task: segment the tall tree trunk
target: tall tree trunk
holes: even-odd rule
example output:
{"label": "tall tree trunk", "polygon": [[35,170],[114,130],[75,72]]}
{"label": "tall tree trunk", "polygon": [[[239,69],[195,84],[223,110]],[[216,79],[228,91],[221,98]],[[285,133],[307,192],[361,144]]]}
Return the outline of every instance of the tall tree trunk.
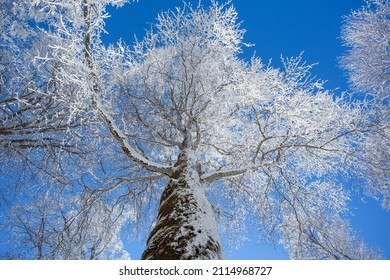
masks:
{"label": "tall tree trunk", "polygon": [[224,255],[219,236],[216,228],[214,215],[210,204],[205,195],[203,187],[200,182],[199,175],[196,170],[196,165],[190,152],[184,151],[179,157],[176,167],[176,172],[169,181],[161,197],[159,211],[156,225],[150,234],[147,243],[147,247],[143,253],[142,259],[167,260],[172,260],[179,259],[183,260],[200,259],[223,259]]}

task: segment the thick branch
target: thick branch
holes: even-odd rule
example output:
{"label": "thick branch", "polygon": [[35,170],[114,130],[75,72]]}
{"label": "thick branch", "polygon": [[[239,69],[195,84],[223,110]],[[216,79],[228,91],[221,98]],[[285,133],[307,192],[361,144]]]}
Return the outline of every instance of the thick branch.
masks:
{"label": "thick branch", "polygon": [[244,174],[250,170],[252,170],[256,168],[255,166],[248,166],[240,169],[223,170],[204,174],[200,178],[202,183],[211,183],[217,180],[236,176]]}
{"label": "thick branch", "polygon": [[90,52],[90,45],[91,41],[90,34],[90,12],[88,2],[87,0],[84,0],[84,18],[86,26],[86,29],[84,41],[84,53],[87,64],[90,71],[91,80],[92,99],[92,105],[102,119],[108,127],[111,134],[118,142],[122,150],[126,155],[130,159],[144,168],[150,171],[156,172],[170,176],[172,172],[172,168],[168,166],[164,166],[153,162],[147,159],[136,151],[130,144],[127,139],[126,135],[117,127],[114,120],[104,108],[100,101],[98,96],[99,92],[98,82],[98,78],[95,72],[94,65]]}
{"label": "thick branch", "polygon": [[96,108],[98,112],[100,117],[101,117],[108,127],[112,136],[117,140],[121,148],[126,155],[133,161],[146,169],[150,171],[156,172],[170,176],[172,172],[172,168],[170,166],[166,166],[155,163],[147,159],[136,151],[130,144],[127,139],[126,135],[117,127],[114,121],[111,117],[105,110],[100,103],[96,102]]}

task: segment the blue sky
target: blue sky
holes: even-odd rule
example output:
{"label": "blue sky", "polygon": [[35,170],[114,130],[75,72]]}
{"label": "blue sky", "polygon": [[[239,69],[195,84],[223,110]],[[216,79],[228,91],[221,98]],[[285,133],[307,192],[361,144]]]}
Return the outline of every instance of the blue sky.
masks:
{"label": "blue sky", "polygon": [[[272,66],[280,67],[280,56],[288,57],[297,56],[304,50],[304,58],[309,64],[318,63],[312,72],[319,78],[328,82],[325,85],[327,89],[333,89],[339,92],[347,90],[346,73],[338,67],[337,58],[342,55],[345,51],[340,38],[340,30],[342,22],[342,16],[349,14],[351,10],[359,9],[364,3],[362,0],[254,0],[232,0],[233,4],[236,8],[243,27],[246,31],[245,42],[252,43],[256,46],[246,49],[244,54],[249,58],[254,52],[265,61],[272,59]],[[183,2],[179,0],[139,0],[139,2],[127,5],[120,9],[110,9],[113,18],[108,19],[106,29],[110,33],[103,38],[107,42],[116,42],[120,37],[128,44],[132,45],[135,33],[138,38],[142,38],[151,23],[155,21],[156,16],[159,12],[183,6]],[[390,259],[390,212],[382,209],[377,201],[359,194],[355,194],[351,203],[352,214],[351,222],[358,235],[362,238],[371,246],[380,248],[385,259]],[[284,259],[288,257],[278,246],[261,244],[256,238],[254,233],[249,233],[250,241],[244,243],[243,247],[237,250],[227,252],[227,258],[232,259]],[[129,249],[133,259],[139,258],[144,246],[143,242],[131,242]],[[195,7],[199,0],[190,1]],[[203,4],[207,5],[209,1],[203,0]]]}

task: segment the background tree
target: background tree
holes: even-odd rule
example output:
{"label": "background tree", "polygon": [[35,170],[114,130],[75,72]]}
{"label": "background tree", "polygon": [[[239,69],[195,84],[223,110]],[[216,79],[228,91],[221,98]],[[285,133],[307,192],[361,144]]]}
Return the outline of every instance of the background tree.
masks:
{"label": "background tree", "polygon": [[360,94],[360,98],[365,100],[367,113],[371,116],[366,124],[366,139],[363,144],[360,152],[356,153],[356,157],[361,157],[364,163],[358,171],[366,181],[366,192],[375,198],[383,197],[383,208],[390,209],[390,190],[389,185],[390,163],[390,115],[389,104],[390,80],[390,2],[386,0],[368,0],[365,6],[347,16],[342,29],[342,36],[344,43],[349,49],[341,59],[341,64],[348,72],[351,88]]}
{"label": "background tree", "polygon": [[3,258],[14,259],[88,259],[92,260],[99,259],[126,259],[130,257],[124,249],[123,243],[120,239],[120,232],[125,220],[132,220],[132,212],[130,208],[125,210],[118,207],[110,209],[101,201],[99,197],[85,194],[80,196],[72,196],[66,197],[64,193],[56,194],[47,192],[42,194],[35,190],[31,198],[25,195],[23,199],[30,199],[31,203],[12,204],[9,211],[7,211],[8,218],[6,223],[2,225],[2,229],[13,233],[10,242],[10,248],[3,252]]}
{"label": "background tree", "polygon": [[[39,40],[19,40],[24,33],[19,29],[2,36],[2,95],[3,101],[2,125],[10,130],[20,122],[24,123],[18,134],[1,134],[2,151],[12,150],[29,160],[27,175],[35,180],[28,180],[28,188],[55,190],[44,194],[57,194],[59,201],[73,200],[81,202],[73,208],[58,206],[53,210],[64,219],[50,218],[51,206],[40,212],[39,204],[33,203],[39,222],[29,225],[23,217],[23,211],[15,211],[30,244],[38,249],[38,257],[44,257],[42,244],[67,244],[54,253],[53,258],[91,257],[97,250],[104,258],[114,248],[120,248],[119,230],[126,221],[139,221],[146,218],[146,211],[158,208],[157,220],[148,240],[143,259],[216,259],[225,258],[219,234],[220,225],[242,226],[246,218],[255,218],[264,236],[272,236],[281,242],[293,258],[330,258],[334,259],[375,258],[379,256],[354,237],[345,218],[348,196],[338,178],[351,175],[350,163],[360,163],[361,158],[352,157],[361,141],[367,116],[358,104],[354,104],[323,89],[323,84],[309,77],[311,66],[301,62],[301,58],[284,59],[284,72],[265,65],[256,57],[249,61],[241,59],[243,31],[237,23],[237,13],[233,7],[212,2],[209,8],[186,6],[182,9],[160,14],[157,22],[143,39],[130,48],[123,45],[105,47],[101,41],[107,4],[120,5],[127,1],[35,1],[16,5],[11,1],[2,1],[9,11],[3,28],[15,27],[11,19],[17,19],[20,26],[32,29]],[[101,241],[114,234],[117,238],[97,249]],[[90,234],[99,222],[103,224],[96,237]],[[46,234],[55,228],[54,243]],[[18,146],[20,137],[31,145]],[[25,96],[26,92],[38,97],[38,101]],[[58,236],[72,236],[58,243]],[[25,210],[29,201],[20,199]],[[41,238],[30,238],[30,231]],[[10,71],[14,59],[18,66]],[[42,234],[43,225],[50,230]],[[3,187],[3,195],[11,191]],[[81,245],[72,245],[74,241],[80,241]],[[67,254],[69,246],[74,254]]]}
{"label": "background tree", "polygon": [[390,4],[388,0],[367,0],[366,5],[359,10],[353,12],[345,18],[344,25],[342,31],[342,37],[344,41],[344,45],[350,48],[346,55],[341,60],[342,64],[349,73],[350,84],[358,91],[377,95],[381,94],[381,99],[387,99],[390,88],[390,76],[389,67],[390,63],[389,56],[389,45],[390,23],[389,17],[390,11]]}

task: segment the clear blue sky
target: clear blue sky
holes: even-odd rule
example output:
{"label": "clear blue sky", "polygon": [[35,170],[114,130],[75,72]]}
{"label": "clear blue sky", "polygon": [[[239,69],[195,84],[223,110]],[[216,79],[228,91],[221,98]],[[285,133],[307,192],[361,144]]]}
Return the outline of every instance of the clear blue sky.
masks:
{"label": "clear blue sky", "polygon": [[[351,10],[356,10],[364,4],[364,0],[241,0],[232,1],[237,10],[243,27],[247,31],[245,35],[245,42],[254,43],[255,47],[247,48],[245,54],[249,58],[254,52],[265,61],[272,59],[273,67],[279,67],[280,55],[287,57],[299,55],[303,50],[305,60],[309,63],[318,63],[313,72],[317,77],[327,81],[326,88],[335,89],[340,92],[348,89],[345,72],[338,67],[337,58],[345,52],[340,39],[340,29],[343,15],[349,14]],[[184,6],[182,0],[166,0],[162,1],[150,0],[139,0],[139,2],[128,5],[118,10],[110,9],[113,18],[108,19],[106,28],[109,34],[103,38],[108,42],[116,42],[120,37],[131,46],[135,33],[139,39],[145,34],[144,30],[149,28],[149,24],[155,22],[156,16],[159,12]],[[371,246],[381,248],[384,259],[390,259],[390,212],[382,209],[376,200],[355,194],[351,203],[352,211],[351,223],[361,238]],[[245,243],[243,247],[237,250],[227,252],[227,258],[232,259],[284,259],[288,257],[281,248],[273,245],[261,245],[255,236],[255,232],[249,235],[251,240]],[[143,242],[132,242],[128,248],[133,259],[139,259],[144,246]],[[208,5],[210,0],[202,0],[203,5]],[[199,0],[190,1],[195,7]]]}

